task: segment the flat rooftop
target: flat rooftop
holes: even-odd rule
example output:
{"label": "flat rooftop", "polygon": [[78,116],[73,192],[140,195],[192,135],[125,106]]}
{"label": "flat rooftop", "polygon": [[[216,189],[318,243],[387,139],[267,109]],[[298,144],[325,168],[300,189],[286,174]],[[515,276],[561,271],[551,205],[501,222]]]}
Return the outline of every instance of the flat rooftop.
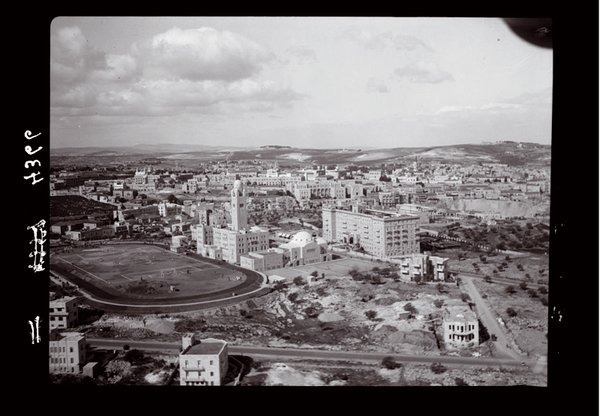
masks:
{"label": "flat rooftop", "polygon": [[186,351],[183,353],[186,355],[217,355],[227,343],[224,341],[203,341],[199,343],[192,346]]}

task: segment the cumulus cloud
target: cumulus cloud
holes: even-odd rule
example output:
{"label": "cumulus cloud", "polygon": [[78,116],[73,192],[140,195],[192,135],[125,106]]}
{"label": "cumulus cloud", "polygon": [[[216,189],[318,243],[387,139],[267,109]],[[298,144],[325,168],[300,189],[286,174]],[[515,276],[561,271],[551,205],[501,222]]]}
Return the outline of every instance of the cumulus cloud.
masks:
{"label": "cumulus cloud", "polygon": [[252,76],[260,71],[262,64],[274,58],[273,54],[266,48],[237,34],[227,31],[221,31],[208,27],[203,27],[195,29],[186,29],[174,28],[154,36],[150,41],[135,46],[135,50],[147,71],[158,77],[167,77],[194,80],[223,80],[230,81],[247,78]]}
{"label": "cumulus cloud", "polygon": [[439,83],[446,81],[450,81],[454,80],[451,74],[440,69],[435,63],[431,62],[418,61],[394,70],[394,76],[395,76],[401,79],[406,79],[411,82],[418,83],[428,83],[432,84]]}
{"label": "cumulus cloud", "polygon": [[[178,112],[211,113],[222,111],[267,111],[280,107],[287,107],[305,96],[275,82],[256,78],[263,65],[274,57],[265,47],[234,33],[205,27],[185,30],[174,28],[132,46],[128,54],[107,54],[90,46],[81,30],[77,26],[57,30],[52,36],[51,75],[52,80],[51,109],[53,116],[153,116],[177,114]],[[310,55],[307,51],[297,50],[298,54]]]}
{"label": "cumulus cloud", "polygon": [[421,40],[413,36],[398,34],[394,34],[390,32],[374,33],[367,30],[362,30],[355,27],[352,27],[344,32],[343,37],[360,45],[368,49],[384,49],[388,48],[405,51],[412,51],[419,50],[432,51],[432,49]]}
{"label": "cumulus cloud", "polygon": [[379,79],[374,78],[370,78],[367,83],[367,91],[371,92],[380,93],[388,93],[389,89],[385,82]]}

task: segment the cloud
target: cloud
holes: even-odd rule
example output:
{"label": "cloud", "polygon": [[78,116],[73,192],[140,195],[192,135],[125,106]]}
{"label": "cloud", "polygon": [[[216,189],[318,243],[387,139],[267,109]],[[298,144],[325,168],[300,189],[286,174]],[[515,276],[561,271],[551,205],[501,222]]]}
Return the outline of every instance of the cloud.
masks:
{"label": "cloud", "polygon": [[[182,113],[201,113],[269,111],[278,108],[286,108],[306,96],[270,80],[260,80],[256,77],[265,63],[274,57],[265,47],[234,33],[205,27],[185,30],[174,28],[131,46],[129,54],[107,54],[91,46],[78,26],[59,29],[53,33],[51,55],[51,114],[56,117],[81,116],[158,116]],[[294,53],[308,57],[312,56],[307,50],[298,49]]]}
{"label": "cloud", "polygon": [[371,92],[380,93],[388,93],[389,89],[387,85],[386,85],[384,81],[374,78],[370,78],[367,83],[367,91]]}
{"label": "cloud", "polygon": [[260,71],[264,63],[274,58],[273,53],[263,46],[240,35],[227,31],[221,31],[208,27],[202,27],[195,29],[186,29],[174,28],[154,36],[149,41],[134,47],[134,51],[150,75],[156,77],[177,78],[193,80],[221,80],[232,81],[251,77]]}
{"label": "cloud", "polygon": [[451,74],[442,70],[435,64],[431,62],[418,61],[394,70],[394,76],[402,79],[406,79],[411,82],[418,83],[428,83],[432,84],[439,83],[446,81],[450,81],[454,80]]}
{"label": "cloud", "polygon": [[432,49],[421,40],[413,36],[398,34],[392,34],[391,32],[375,33],[366,30],[362,30],[355,27],[351,27],[343,33],[343,37],[360,45],[370,50],[391,48],[392,49],[406,51],[412,51],[419,50],[432,51]]}
{"label": "cloud", "polygon": [[311,63],[316,61],[317,57],[316,52],[308,47],[300,46],[293,46],[286,49],[285,52],[286,55],[291,57],[296,63],[300,64]]}

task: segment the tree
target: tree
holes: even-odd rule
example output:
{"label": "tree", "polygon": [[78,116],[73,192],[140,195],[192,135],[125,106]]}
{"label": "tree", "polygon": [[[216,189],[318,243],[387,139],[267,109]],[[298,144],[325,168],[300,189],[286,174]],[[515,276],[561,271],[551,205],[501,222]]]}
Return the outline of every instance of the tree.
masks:
{"label": "tree", "polygon": [[430,368],[435,374],[439,374],[443,373],[447,371],[447,368],[442,364],[438,362],[433,362],[435,363],[432,363]]}
{"label": "tree", "polygon": [[137,349],[132,349],[128,351],[127,351],[124,357],[124,360],[134,365],[140,363],[145,357],[144,353],[141,351]]}
{"label": "tree", "polygon": [[283,290],[287,288],[287,285],[283,282],[281,281],[277,281],[273,286],[275,290],[279,291]]}
{"label": "tree", "polygon": [[314,277],[318,277],[318,271],[314,270],[316,271],[313,271],[310,275]]}
{"label": "tree", "polygon": [[295,302],[296,301],[298,297],[298,293],[297,292],[293,292],[288,295],[288,298],[291,302]]}
{"label": "tree", "polygon": [[512,308],[510,307],[506,309],[506,312],[509,317],[515,317],[517,316],[517,312]]}
{"label": "tree", "polygon": [[440,299],[436,299],[433,303],[434,303],[434,306],[438,307],[436,308],[440,308],[444,305],[444,301]]}
{"label": "tree", "polygon": [[514,286],[510,285],[505,288],[505,292],[509,294],[513,294],[516,293],[516,290]]}
{"label": "tree", "polygon": [[417,284],[418,286],[422,281],[422,277],[419,275],[415,275],[413,278],[413,279]]}
{"label": "tree", "polygon": [[468,384],[463,380],[465,379],[459,378],[461,377],[457,377],[454,379],[456,386],[468,386]]}
{"label": "tree", "polygon": [[396,362],[394,358],[390,356],[387,356],[383,358],[381,363],[384,368],[391,370],[402,367],[401,363]]}
{"label": "tree", "polygon": [[545,306],[549,305],[548,304],[548,298],[546,296],[542,296],[540,299],[541,303]]}
{"label": "tree", "polygon": [[519,287],[523,290],[527,290],[528,286],[527,288],[527,283],[525,282],[521,282],[519,285]]}
{"label": "tree", "polygon": [[538,289],[538,291],[542,294],[547,294],[548,292],[547,288],[544,286],[540,286]]}
{"label": "tree", "polygon": [[534,289],[530,289],[532,288],[528,289],[528,293],[530,297],[534,298],[538,296],[537,293],[538,292]]}
{"label": "tree", "polygon": [[488,275],[487,274],[484,278],[484,281],[488,283],[492,283],[492,278]]}
{"label": "tree", "polygon": [[441,293],[446,293],[448,292],[448,288],[443,284],[442,283],[438,283],[436,286],[436,287],[440,294]]}
{"label": "tree", "polygon": [[374,320],[377,316],[377,312],[373,310],[369,310],[364,312],[365,316],[370,320]]}
{"label": "tree", "polygon": [[464,302],[469,302],[471,299],[469,295],[465,293],[462,293],[461,296],[461,300]]}
{"label": "tree", "polygon": [[301,286],[306,284],[306,282],[303,278],[302,276],[298,276],[293,279],[293,283],[298,286]]}

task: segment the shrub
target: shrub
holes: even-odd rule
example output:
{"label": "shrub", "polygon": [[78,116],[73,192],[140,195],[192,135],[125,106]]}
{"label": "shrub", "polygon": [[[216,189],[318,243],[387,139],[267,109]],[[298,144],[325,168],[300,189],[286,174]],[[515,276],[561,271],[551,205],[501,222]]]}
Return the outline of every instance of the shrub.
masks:
{"label": "shrub", "polygon": [[319,312],[316,308],[312,307],[307,307],[304,311],[305,314],[310,318],[314,318],[318,317],[319,313]]}
{"label": "shrub", "polygon": [[301,286],[306,284],[306,282],[303,278],[302,276],[298,276],[293,279],[293,283],[298,286]]}
{"label": "shrub", "polygon": [[431,364],[431,369],[435,374],[439,374],[443,373],[447,371],[447,368],[442,364],[438,362],[435,362]]}
{"label": "shrub", "polygon": [[404,305],[403,309],[408,312],[414,315],[417,314],[418,311],[417,310],[411,303],[408,303]]}
{"label": "shrub", "polygon": [[288,294],[288,298],[291,302],[295,302],[296,301],[298,297],[298,293],[297,292],[293,292],[293,293]]}
{"label": "shrub", "polygon": [[314,277],[318,277],[318,273],[319,275],[318,271],[314,270],[316,271],[313,271],[310,275]]}
{"label": "shrub", "polygon": [[523,290],[527,290],[527,283],[525,282],[521,282],[519,285],[519,287]]}
{"label": "shrub", "polygon": [[509,317],[515,317],[517,316],[517,312],[512,308],[510,308],[510,307],[506,309],[506,312]]}
{"label": "shrub", "polygon": [[392,370],[398,368],[402,367],[401,363],[396,362],[394,358],[390,356],[385,356],[387,357],[384,357],[381,363],[384,368]]}
{"label": "shrub", "polygon": [[366,317],[370,320],[374,320],[377,316],[377,312],[373,310],[369,310],[364,313]]}
{"label": "shrub", "polygon": [[287,287],[285,283],[281,281],[277,281],[273,286],[274,289],[278,291],[284,290]]}
{"label": "shrub", "polygon": [[464,302],[469,302],[471,299],[469,295],[465,293],[461,293],[461,300]]}
{"label": "shrub", "polygon": [[468,384],[463,380],[465,379],[459,378],[461,377],[457,377],[454,379],[456,386],[468,386]]}
{"label": "shrub", "polygon": [[549,305],[548,304],[548,298],[546,296],[542,296],[540,299],[541,303],[545,306]]}
{"label": "shrub", "polygon": [[488,275],[487,274],[484,278],[484,281],[488,283],[492,283],[492,280],[490,276]]}
{"label": "shrub", "polygon": [[528,289],[528,293],[530,297],[534,298],[538,296],[536,290],[532,289]]}
{"label": "shrub", "polygon": [[542,294],[547,294],[548,292],[547,288],[544,286],[540,286],[538,289],[538,291]]}
{"label": "shrub", "polygon": [[444,301],[440,299],[437,299],[433,302],[434,304],[437,308],[441,308],[444,304]]}
{"label": "shrub", "polygon": [[516,290],[514,286],[510,285],[505,288],[505,292],[509,294],[513,294],[516,293]]}
{"label": "shrub", "polygon": [[136,349],[132,349],[128,351],[127,352],[124,357],[124,360],[134,365],[140,363],[145,357],[143,352],[139,350]]}
{"label": "shrub", "polygon": [[442,283],[438,283],[436,286],[436,287],[440,294],[441,293],[446,293],[448,292],[448,288],[444,285]]}

